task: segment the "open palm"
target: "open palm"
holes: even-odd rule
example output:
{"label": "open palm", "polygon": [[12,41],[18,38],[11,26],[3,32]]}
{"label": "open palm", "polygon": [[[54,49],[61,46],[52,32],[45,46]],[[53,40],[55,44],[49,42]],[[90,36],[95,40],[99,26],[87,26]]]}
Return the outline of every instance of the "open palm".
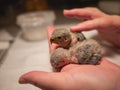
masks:
{"label": "open palm", "polygon": [[[49,72],[35,71],[29,72],[25,74],[20,77],[19,82],[23,84],[28,83],[32,84],[40,88],[50,90],[119,90],[120,88],[120,67],[104,59],[102,59],[100,64],[98,65],[80,65],[70,64],[66,66],[59,72]],[[48,35],[48,40],[50,36],[54,29],[54,27],[50,27],[47,29]],[[57,46],[58,45],[50,45],[50,53],[52,53]]]}

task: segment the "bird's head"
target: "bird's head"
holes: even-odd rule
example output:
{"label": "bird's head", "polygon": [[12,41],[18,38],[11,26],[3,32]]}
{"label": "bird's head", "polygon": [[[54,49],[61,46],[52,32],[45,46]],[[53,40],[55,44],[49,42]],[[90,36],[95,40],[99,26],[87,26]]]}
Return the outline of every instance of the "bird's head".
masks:
{"label": "bird's head", "polygon": [[68,29],[60,28],[62,29],[56,29],[52,34],[50,40],[51,43],[55,43],[62,47],[66,48],[69,47],[69,46],[71,42],[71,38],[70,31],[66,30]]}

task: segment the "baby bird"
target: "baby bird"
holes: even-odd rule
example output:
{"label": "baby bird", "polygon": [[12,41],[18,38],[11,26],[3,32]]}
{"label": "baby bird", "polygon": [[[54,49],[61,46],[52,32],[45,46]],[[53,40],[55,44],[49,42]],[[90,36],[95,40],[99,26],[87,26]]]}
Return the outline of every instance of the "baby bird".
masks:
{"label": "baby bird", "polygon": [[82,33],[74,32],[76,33],[70,32],[70,31],[63,28],[64,29],[56,29],[52,34],[50,40],[51,43],[55,43],[59,45],[61,47],[59,48],[58,48],[52,53],[50,58],[51,64],[53,67],[55,71],[59,71],[65,66],[69,64],[92,64],[94,65],[99,63],[101,56],[101,51],[102,53],[101,46],[96,40],[90,39],[86,39],[84,35]]}
{"label": "baby bird", "polygon": [[[93,39],[87,39],[82,42],[78,42],[69,49],[70,55],[76,57],[76,59],[77,59],[79,64],[93,64],[94,65],[99,64],[99,61],[101,57],[102,51],[101,45],[95,40]],[[73,59],[72,61],[74,61]]]}
{"label": "baby bird", "polygon": [[53,70],[56,71],[60,71],[62,68],[63,67],[66,65],[67,65],[71,63],[70,59],[71,57],[68,49],[60,48],[58,48],[52,53],[51,58],[51,65],[53,66]]}
{"label": "baby bird", "polygon": [[86,39],[82,33],[78,33],[74,32],[74,33],[69,31],[69,30],[62,28],[60,29],[56,29],[52,34],[50,40],[51,43],[55,43],[59,45],[60,47],[67,48],[71,47],[73,45],[79,41],[82,41]]}

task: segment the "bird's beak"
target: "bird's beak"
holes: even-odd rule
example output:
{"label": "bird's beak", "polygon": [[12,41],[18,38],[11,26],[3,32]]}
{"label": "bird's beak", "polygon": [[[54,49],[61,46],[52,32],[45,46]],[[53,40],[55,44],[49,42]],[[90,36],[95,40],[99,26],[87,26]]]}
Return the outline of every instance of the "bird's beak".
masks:
{"label": "bird's beak", "polygon": [[54,41],[54,38],[51,37],[50,40],[51,45]]}

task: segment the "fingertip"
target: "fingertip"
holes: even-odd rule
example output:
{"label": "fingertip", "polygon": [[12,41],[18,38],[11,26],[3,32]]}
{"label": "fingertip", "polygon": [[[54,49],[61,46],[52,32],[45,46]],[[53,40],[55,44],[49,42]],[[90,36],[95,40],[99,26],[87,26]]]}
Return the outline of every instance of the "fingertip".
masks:
{"label": "fingertip", "polygon": [[81,32],[82,31],[80,27],[76,26],[73,26],[69,29],[73,32]]}
{"label": "fingertip", "polygon": [[25,84],[26,82],[24,78],[22,77],[20,77],[19,82],[18,80],[19,84]]}
{"label": "fingertip", "polygon": [[64,9],[63,12],[64,15],[69,15],[71,10]]}
{"label": "fingertip", "polygon": [[71,27],[70,28],[71,31],[76,31],[76,26],[73,26]]}
{"label": "fingertip", "polygon": [[[62,77],[61,74],[57,73],[50,72],[36,71],[32,71],[30,72],[29,72],[25,74],[20,77],[19,82],[21,84],[27,84],[28,83],[36,86],[40,88],[53,90],[53,89],[49,89],[52,88],[60,88],[61,84],[60,82],[65,79],[60,78]],[[54,89],[55,90],[57,89]]]}
{"label": "fingertip", "polygon": [[18,79],[19,84],[23,84],[27,83],[26,79],[25,78],[25,74],[21,76],[20,75],[19,81]]}
{"label": "fingertip", "polygon": [[65,9],[62,11],[65,13],[69,12],[69,10]]}
{"label": "fingertip", "polygon": [[72,11],[70,10],[65,10],[67,9],[63,10],[63,12],[64,16],[65,16],[69,18],[74,18],[74,14],[70,12]]}
{"label": "fingertip", "polygon": [[[18,81],[20,84],[26,84],[26,83],[30,83],[30,80],[32,80],[32,78],[31,77],[35,76],[35,73],[37,73],[37,71],[33,71],[23,74],[22,76],[20,76],[19,81]],[[37,74],[36,75],[37,75]]]}

